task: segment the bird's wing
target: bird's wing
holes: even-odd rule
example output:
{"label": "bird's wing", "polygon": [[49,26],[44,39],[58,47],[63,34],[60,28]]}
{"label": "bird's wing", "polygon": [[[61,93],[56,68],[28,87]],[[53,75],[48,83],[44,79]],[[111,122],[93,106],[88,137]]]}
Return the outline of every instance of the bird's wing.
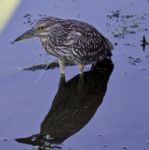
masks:
{"label": "bird's wing", "polygon": [[71,40],[73,48],[72,51],[75,56],[82,59],[82,61],[87,62],[89,61],[90,62],[98,60],[102,60],[106,57],[110,57],[112,55],[111,52],[112,46],[111,48],[111,43],[99,33],[92,31],[86,31],[86,32],[82,30],[83,31],[77,31],[73,32],[72,31],[70,35],[73,40]]}

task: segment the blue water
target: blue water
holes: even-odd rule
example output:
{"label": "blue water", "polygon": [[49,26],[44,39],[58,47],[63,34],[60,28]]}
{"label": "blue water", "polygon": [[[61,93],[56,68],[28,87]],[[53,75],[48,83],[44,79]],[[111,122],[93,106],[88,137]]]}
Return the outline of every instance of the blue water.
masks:
{"label": "blue water", "polygon": [[[20,42],[14,44],[10,44],[11,41],[30,28],[30,25],[24,23],[25,19],[23,16],[27,13],[31,14],[34,19],[40,14],[45,14],[62,18],[68,18],[81,20],[89,23],[93,25],[114,43],[118,43],[114,50],[112,59],[114,64],[114,68],[109,80],[106,80],[105,85],[101,82],[96,86],[99,88],[99,100],[102,100],[101,106],[96,104],[96,109],[91,107],[92,116],[88,117],[88,122],[80,124],[80,130],[76,131],[70,137],[66,137],[61,146],[65,150],[101,150],[105,149],[110,150],[116,150],[125,149],[138,150],[149,149],[149,103],[148,99],[149,95],[148,88],[149,90],[149,47],[147,46],[145,51],[142,52],[141,41],[144,34],[149,41],[149,31],[142,31],[141,28],[148,28],[149,24],[149,13],[148,15],[149,3],[147,0],[130,0],[122,1],[116,0],[112,2],[105,0],[97,0],[93,1],[89,0],[41,0],[35,1],[31,0],[29,1],[23,1],[5,29],[0,35],[0,67],[1,71],[0,76],[0,149],[5,150],[18,150],[22,149],[29,150],[33,149],[33,146],[29,144],[22,144],[15,141],[16,138],[23,138],[44,132],[63,135],[62,130],[69,129],[69,121],[66,120],[63,125],[57,127],[55,123],[59,124],[63,118],[63,110],[71,108],[63,108],[63,104],[69,106],[70,102],[65,101],[65,95],[68,101],[70,97],[74,98],[80,111],[92,105],[92,103],[96,99],[96,95],[83,97],[84,101],[77,103],[79,95],[71,94],[70,89],[65,89],[64,96],[62,93],[62,102],[55,107],[56,115],[53,115],[53,111],[46,123],[47,131],[41,124],[48,113],[51,109],[51,105],[58,91],[58,87],[60,78],[60,73],[59,69],[45,71],[41,70],[33,72],[31,71],[22,71],[22,67],[27,67],[36,64],[44,63],[46,61],[53,60],[52,56],[47,56],[45,52],[40,45],[38,39],[32,39]],[[135,29],[136,34],[126,34],[124,38],[115,38],[112,33],[120,24],[123,25],[120,19],[117,23],[115,19],[110,19],[105,17],[113,11],[120,9],[122,15],[134,15],[134,22],[143,15],[146,20],[140,20],[139,25],[139,29]],[[66,80],[72,80],[78,73],[77,67],[66,67]],[[131,64],[133,60],[129,60],[129,56],[141,59],[141,62],[135,62],[135,65]],[[86,110],[84,117],[80,118],[83,123],[83,118],[87,117],[89,112]],[[74,121],[71,125],[75,124],[75,120],[79,119],[79,115],[75,115]],[[105,74],[97,79],[101,81],[108,74]],[[126,25],[131,24],[129,20],[125,18]],[[66,114],[71,117],[74,111]],[[84,89],[80,85],[80,93]],[[107,86],[107,90],[103,92],[103,88]],[[86,93],[94,94],[90,90]],[[74,82],[71,87],[75,86],[76,83]],[[52,116],[54,120],[49,121]],[[106,26],[107,22],[111,26]],[[127,42],[131,46],[126,46]],[[105,92],[105,96],[101,95]],[[90,101],[86,100],[90,97]],[[89,70],[87,66],[86,71]]]}

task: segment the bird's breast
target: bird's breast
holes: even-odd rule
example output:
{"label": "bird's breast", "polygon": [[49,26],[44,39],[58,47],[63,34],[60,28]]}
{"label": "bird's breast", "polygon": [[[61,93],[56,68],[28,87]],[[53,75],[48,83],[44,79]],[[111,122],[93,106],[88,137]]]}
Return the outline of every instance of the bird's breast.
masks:
{"label": "bird's breast", "polygon": [[55,47],[51,40],[47,37],[42,37],[41,39],[40,37],[40,41],[42,46],[46,51],[48,53],[52,55],[56,54],[54,52],[54,47]]}
{"label": "bird's breast", "polygon": [[47,53],[52,55],[56,57],[65,61],[65,62],[72,63],[72,64],[75,63],[74,60],[74,55],[72,53],[72,47],[68,46],[69,45],[70,45],[71,41],[69,41],[70,43],[64,43],[67,45],[55,44],[57,43],[52,40],[53,39],[48,38],[40,38],[41,44],[44,49],[45,49]]}

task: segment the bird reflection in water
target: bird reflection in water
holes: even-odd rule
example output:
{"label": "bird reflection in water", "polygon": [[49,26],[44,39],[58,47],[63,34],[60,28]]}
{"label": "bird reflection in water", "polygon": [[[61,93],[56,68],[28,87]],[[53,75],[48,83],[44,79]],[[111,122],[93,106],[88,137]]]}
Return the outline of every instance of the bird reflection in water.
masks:
{"label": "bird reflection in water", "polygon": [[66,82],[64,78],[60,79],[59,86],[57,93],[54,99],[51,107],[50,110],[46,116],[41,124],[40,133],[24,138],[17,138],[16,141],[20,143],[30,144],[37,147],[40,150],[52,149],[57,148],[61,148],[59,145],[63,143],[64,140],[76,133],[84,127],[91,119],[102,102],[107,89],[107,84],[109,80],[109,78],[113,70],[114,66],[111,60],[104,60],[104,61],[96,63],[96,65],[92,66],[92,69],[90,71],[84,72],[84,82],[81,82],[79,74]]}

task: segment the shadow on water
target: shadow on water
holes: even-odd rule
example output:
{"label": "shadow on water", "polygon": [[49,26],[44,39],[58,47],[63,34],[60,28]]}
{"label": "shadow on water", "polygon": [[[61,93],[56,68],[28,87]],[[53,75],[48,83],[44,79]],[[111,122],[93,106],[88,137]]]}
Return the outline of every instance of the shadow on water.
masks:
{"label": "shadow on water", "polygon": [[69,137],[76,133],[84,127],[90,120],[91,119],[102,102],[107,89],[107,85],[109,80],[109,78],[113,70],[114,66],[111,60],[106,60],[104,61],[99,63],[99,61],[94,67],[93,65],[91,70],[84,73],[84,81],[83,83],[81,79],[80,81],[80,76],[78,75],[67,81],[63,78],[60,79],[59,86],[57,93],[54,99],[51,107],[48,113],[41,124],[40,133],[38,134],[33,135],[29,137],[21,138],[17,138],[16,141],[20,143],[22,143],[29,144],[34,146],[38,146],[39,149],[52,148],[62,148],[58,146],[60,144]]}

